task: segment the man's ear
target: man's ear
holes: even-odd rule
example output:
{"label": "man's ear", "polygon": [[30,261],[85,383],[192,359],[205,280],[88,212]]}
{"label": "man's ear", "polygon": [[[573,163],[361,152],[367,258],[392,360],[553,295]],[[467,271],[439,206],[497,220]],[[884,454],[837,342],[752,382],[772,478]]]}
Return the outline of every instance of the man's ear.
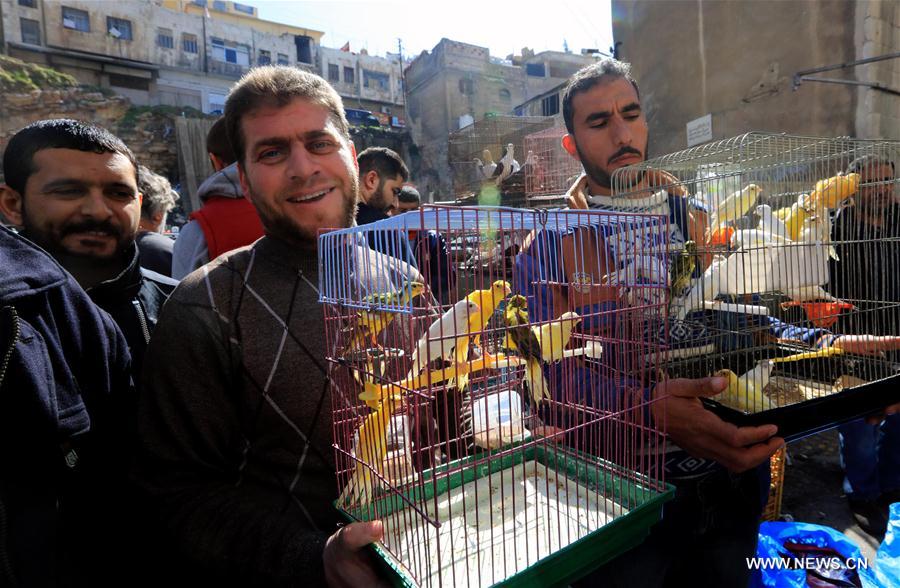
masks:
{"label": "man's ear", "polygon": [[362,180],[362,184],[367,193],[373,193],[378,186],[380,178],[378,172],[374,170],[370,170],[363,175]]}
{"label": "man's ear", "polygon": [[244,168],[242,163],[238,162],[236,166],[237,168],[239,180],[244,198],[252,201],[250,197],[249,181],[246,176]]}
{"label": "man's ear", "polygon": [[12,224],[19,227],[23,226],[22,219],[22,198],[20,194],[4,183],[0,188],[0,213]]}
{"label": "man's ear", "polygon": [[580,157],[578,153],[574,137],[570,133],[563,136],[561,143],[564,149],[573,157],[580,161]]}
{"label": "man's ear", "polygon": [[355,145],[352,141],[349,142],[349,146],[351,153],[352,159],[357,172],[358,174],[359,168],[359,167],[357,159],[357,154],[356,150]]}

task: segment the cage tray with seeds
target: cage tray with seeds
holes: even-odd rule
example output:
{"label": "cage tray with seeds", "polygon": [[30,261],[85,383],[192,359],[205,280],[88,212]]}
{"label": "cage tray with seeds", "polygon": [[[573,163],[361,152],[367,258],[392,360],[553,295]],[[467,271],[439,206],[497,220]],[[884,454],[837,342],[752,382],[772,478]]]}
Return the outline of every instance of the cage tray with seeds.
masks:
{"label": "cage tray with seeds", "polygon": [[[523,451],[495,451],[503,457],[486,461],[470,457],[466,466],[432,484],[412,488],[406,499],[394,494],[375,500],[361,510],[340,510],[349,521],[383,518],[384,540],[373,547],[398,586],[542,586],[566,585],[642,542],[653,525],[661,519],[662,505],[674,496],[674,487],[659,491],[615,465],[552,445],[530,445]],[[438,524],[433,524],[419,517],[408,504],[413,502],[423,505]],[[448,470],[446,465],[424,473],[426,479]],[[417,549],[403,549],[413,543]]]}
{"label": "cage tray with seeds", "polygon": [[[754,426],[772,424],[778,426],[778,435],[790,441],[823,431],[848,421],[873,413],[891,404],[900,402],[900,365],[880,358],[843,353],[838,355],[811,357],[801,360],[774,364],[770,377],[762,392],[772,407],[761,410],[742,410],[712,398],[703,400],[704,404],[723,419],[740,426]],[[805,347],[781,344],[768,348],[754,350],[753,354],[738,351],[709,357],[673,361],[669,368],[670,373],[677,377],[703,377],[725,367],[737,373],[746,373],[765,354],[766,359],[815,354]]]}

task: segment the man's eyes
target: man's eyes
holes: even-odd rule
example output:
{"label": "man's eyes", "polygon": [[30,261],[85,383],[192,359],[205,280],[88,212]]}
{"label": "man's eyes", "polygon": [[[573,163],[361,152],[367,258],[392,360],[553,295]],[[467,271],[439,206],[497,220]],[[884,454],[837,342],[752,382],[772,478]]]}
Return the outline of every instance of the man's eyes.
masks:
{"label": "man's eyes", "polygon": [[274,159],[280,157],[284,152],[280,149],[267,149],[260,153],[259,158],[261,160],[269,159],[268,160]]}
{"label": "man's eyes", "polygon": [[334,149],[336,145],[333,141],[327,140],[318,140],[311,143],[308,148],[311,152],[318,153],[325,153],[329,152]]}

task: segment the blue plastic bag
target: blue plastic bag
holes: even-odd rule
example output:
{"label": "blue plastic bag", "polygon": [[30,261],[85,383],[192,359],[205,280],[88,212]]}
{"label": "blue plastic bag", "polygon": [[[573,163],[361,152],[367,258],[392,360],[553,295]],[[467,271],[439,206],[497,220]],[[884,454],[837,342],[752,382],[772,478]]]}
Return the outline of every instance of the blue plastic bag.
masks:
{"label": "blue plastic bag", "polygon": [[890,510],[890,518],[885,537],[877,553],[875,571],[877,577],[883,587],[900,587],[900,501],[891,505]]}
{"label": "blue plastic bag", "polygon": [[[843,534],[829,527],[805,523],[764,522],[760,528],[756,564],[758,564],[752,575],[751,586],[756,587],[789,588],[807,588],[808,574],[816,573],[834,576],[844,574],[847,579],[853,576],[852,571],[855,571],[863,588],[884,588],[897,584],[885,584],[876,578],[873,562],[865,562],[869,566],[863,565],[864,560],[858,547]],[[804,547],[837,551],[836,558],[848,563],[855,570],[835,571],[824,567],[815,572],[804,569],[790,569],[786,567],[776,566],[774,562],[783,562],[805,557],[797,552]],[[794,544],[799,545],[792,552],[786,545]]]}

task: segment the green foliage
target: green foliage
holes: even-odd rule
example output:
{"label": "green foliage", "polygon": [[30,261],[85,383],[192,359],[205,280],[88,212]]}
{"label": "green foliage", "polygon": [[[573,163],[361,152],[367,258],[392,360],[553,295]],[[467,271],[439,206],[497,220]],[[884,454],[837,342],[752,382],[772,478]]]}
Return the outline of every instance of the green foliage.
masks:
{"label": "green foliage", "polygon": [[63,88],[78,87],[77,80],[72,76],[41,65],[26,62],[8,56],[0,55],[0,91],[15,92],[27,92],[44,89]]}
{"label": "green foliage", "polygon": [[191,107],[181,107],[165,105],[158,105],[154,106],[132,106],[125,114],[122,118],[119,124],[119,129],[129,129],[135,127],[139,118],[143,115],[150,113],[156,116],[170,119],[179,117],[192,118],[217,118],[217,115],[207,115],[196,109]]}

